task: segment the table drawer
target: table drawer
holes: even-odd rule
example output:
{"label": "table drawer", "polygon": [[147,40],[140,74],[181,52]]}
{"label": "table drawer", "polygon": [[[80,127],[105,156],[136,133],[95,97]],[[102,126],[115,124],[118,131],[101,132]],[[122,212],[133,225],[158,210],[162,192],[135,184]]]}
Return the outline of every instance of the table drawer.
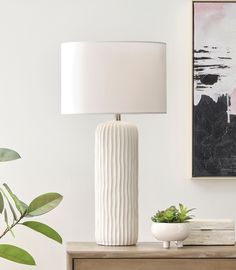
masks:
{"label": "table drawer", "polygon": [[73,270],[131,270],[129,269],[136,270],[196,270],[236,270],[236,259],[74,259],[74,266]]}

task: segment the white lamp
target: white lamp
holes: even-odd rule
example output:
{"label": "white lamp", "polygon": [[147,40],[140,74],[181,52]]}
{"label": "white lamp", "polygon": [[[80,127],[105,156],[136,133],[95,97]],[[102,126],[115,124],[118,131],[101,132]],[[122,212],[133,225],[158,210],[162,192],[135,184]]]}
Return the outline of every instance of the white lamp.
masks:
{"label": "white lamp", "polygon": [[99,124],[96,130],[95,141],[95,235],[97,243],[103,245],[132,245],[136,243],[138,238],[138,131],[134,125],[121,121],[120,113],[166,113],[166,43],[154,42],[72,42],[62,44],[61,49],[61,108],[63,114],[91,114],[95,113],[106,114],[115,114],[115,120]]}

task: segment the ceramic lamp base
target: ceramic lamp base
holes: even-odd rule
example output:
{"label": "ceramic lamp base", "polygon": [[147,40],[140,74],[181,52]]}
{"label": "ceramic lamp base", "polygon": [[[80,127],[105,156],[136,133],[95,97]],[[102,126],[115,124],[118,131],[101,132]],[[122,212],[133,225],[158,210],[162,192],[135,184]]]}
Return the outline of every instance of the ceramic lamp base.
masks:
{"label": "ceramic lamp base", "polygon": [[95,141],[95,234],[96,242],[101,245],[112,245],[116,246],[123,245],[132,245],[136,244],[138,237],[138,132],[135,126],[122,121],[112,121],[99,124],[96,130]]}

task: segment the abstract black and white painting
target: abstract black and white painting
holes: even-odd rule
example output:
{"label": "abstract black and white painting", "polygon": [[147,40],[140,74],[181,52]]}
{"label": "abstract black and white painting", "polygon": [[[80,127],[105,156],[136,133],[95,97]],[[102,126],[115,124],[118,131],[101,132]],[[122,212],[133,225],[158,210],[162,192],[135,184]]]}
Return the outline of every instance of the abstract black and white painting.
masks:
{"label": "abstract black and white painting", "polygon": [[205,2],[195,1],[193,4],[193,154],[192,173],[194,177],[232,177],[236,176],[236,1],[209,1]]}

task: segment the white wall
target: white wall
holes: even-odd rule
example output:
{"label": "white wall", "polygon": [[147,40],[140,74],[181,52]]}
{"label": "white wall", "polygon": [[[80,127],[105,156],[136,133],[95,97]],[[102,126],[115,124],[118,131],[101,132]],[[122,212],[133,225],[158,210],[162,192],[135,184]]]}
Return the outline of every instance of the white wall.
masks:
{"label": "white wall", "polygon": [[[236,218],[235,194],[236,180],[190,180],[191,139],[191,0],[20,0],[0,0],[0,134],[1,146],[16,149],[22,156],[22,160],[1,164],[0,168],[1,182],[7,181],[18,195],[28,202],[35,196],[43,192],[56,191],[64,194],[64,201],[58,209],[41,219],[54,227],[62,234],[65,241],[94,241],[94,186],[93,182],[94,166],[94,129],[99,122],[107,120],[111,116],[61,116],[60,111],[60,76],[59,71],[60,43],[66,41],[95,40],[145,40],[166,41],[168,45],[168,115],[141,116],[143,115],[124,116],[125,120],[138,124],[140,136],[140,240],[153,240],[150,231],[150,217],[157,209],[180,202],[196,208],[197,217]],[[65,249],[34,232],[19,227],[16,231],[16,239],[9,237],[2,242],[9,241],[31,251],[38,263],[37,268],[21,266],[0,260],[2,270],[30,269],[47,270],[54,269],[61,270],[65,269]]]}

